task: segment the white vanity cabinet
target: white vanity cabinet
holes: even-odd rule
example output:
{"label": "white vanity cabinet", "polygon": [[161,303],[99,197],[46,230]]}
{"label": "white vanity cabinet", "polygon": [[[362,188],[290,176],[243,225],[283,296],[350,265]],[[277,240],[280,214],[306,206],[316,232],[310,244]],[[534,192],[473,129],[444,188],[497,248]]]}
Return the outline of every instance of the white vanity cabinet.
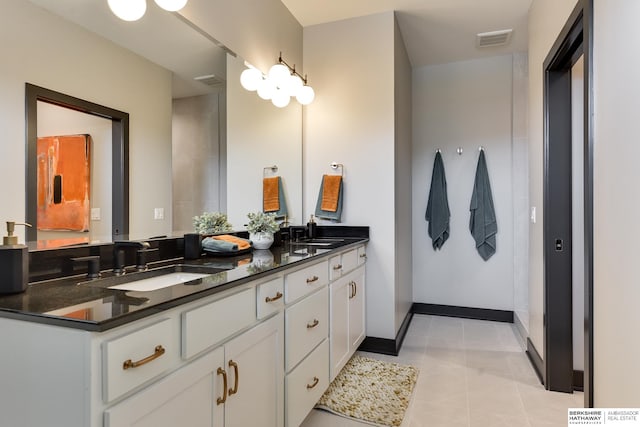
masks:
{"label": "white vanity cabinet", "polygon": [[[364,245],[299,266],[286,269],[199,299],[172,307],[102,332],[91,332],[86,330],[0,317],[0,339],[4,349],[0,366],[0,420],[0,424],[15,427],[45,426],[50,427],[249,427],[298,427],[364,338],[364,249]],[[329,262],[337,260],[341,268],[332,269]]]}
{"label": "white vanity cabinet", "polygon": [[343,271],[345,262],[341,262],[342,266],[339,278],[331,282],[330,287],[330,379],[333,380],[351,357],[365,338],[365,270],[364,263],[366,256],[359,256],[364,254],[364,246],[346,252],[342,257],[354,261],[348,265],[353,269],[349,272]]}
{"label": "white vanity cabinet", "polygon": [[156,383],[105,411],[104,427],[173,427],[181,425],[192,427],[239,427],[253,425],[268,427],[282,426],[283,410],[283,374],[282,370],[283,316],[278,314],[183,367]]}

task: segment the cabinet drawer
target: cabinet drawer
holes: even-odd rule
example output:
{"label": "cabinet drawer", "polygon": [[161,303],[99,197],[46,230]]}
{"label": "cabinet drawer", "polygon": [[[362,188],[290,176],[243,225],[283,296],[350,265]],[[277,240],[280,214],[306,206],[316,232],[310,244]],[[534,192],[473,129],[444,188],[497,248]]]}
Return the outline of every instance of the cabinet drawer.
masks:
{"label": "cabinet drawer", "polygon": [[328,341],[325,340],[293,371],[286,377],[286,418],[288,427],[295,427],[299,426],[322,395],[329,385],[329,350]]}
{"label": "cabinet drawer", "polygon": [[297,271],[286,275],[285,278],[285,303],[290,303],[310,293],[328,283],[328,262],[326,261],[313,265],[312,265]]}
{"label": "cabinet drawer", "polygon": [[358,265],[361,265],[365,263],[366,261],[367,256],[366,253],[366,248],[365,246],[361,246],[357,248]]}
{"label": "cabinet drawer", "polygon": [[256,322],[255,288],[250,288],[230,296],[189,311],[182,314],[182,358],[187,359],[195,355]]}
{"label": "cabinet drawer", "polygon": [[284,307],[284,300],[283,296],[284,292],[284,286],[283,277],[277,278],[261,284],[257,286],[257,315],[258,319],[262,319],[273,313],[278,311]]}
{"label": "cabinet drawer", "polygon": [[160,375],[178,360],[178,338],[171,319],[165,319],[152,325],[128,334],[103,343],[102,349],[103,353],[103,401],[109,402],[140,385]]}
{"label": "cabinet drawer", "polygon": [[294,367],[315,347],[328,336],[328,288],[325,288],[314,294],[307,297],[286,310],[285,321],[286,365],[286,372],[290,371]]}
{"label": "cabinet drawer", "polygon": [[357,267],[358,263],[358,252],[356,248],[347,252],[343,253],[341,257],[342,271],[344,273],[351,271]]}
{"label": "cabinet drawer", "polygon": [[340,277],[342,273],[342,268],[343,268],[340,255],[336,255],[336,256],[330,258],[329,261],[329,277],[330,281],[332,281]]}

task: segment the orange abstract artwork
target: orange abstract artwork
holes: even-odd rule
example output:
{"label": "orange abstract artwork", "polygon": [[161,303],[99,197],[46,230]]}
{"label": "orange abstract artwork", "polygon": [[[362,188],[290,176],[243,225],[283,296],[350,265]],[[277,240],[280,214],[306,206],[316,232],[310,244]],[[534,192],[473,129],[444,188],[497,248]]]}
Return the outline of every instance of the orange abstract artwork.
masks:
{"label": "orange abstract artwork", "polygon": [[37,180],[37,229],[42,230],[89,231],[90,195],[90,155],[91,137],[87,135],[60,136],[39,137],[37,141],[37,159],[38,163]]}

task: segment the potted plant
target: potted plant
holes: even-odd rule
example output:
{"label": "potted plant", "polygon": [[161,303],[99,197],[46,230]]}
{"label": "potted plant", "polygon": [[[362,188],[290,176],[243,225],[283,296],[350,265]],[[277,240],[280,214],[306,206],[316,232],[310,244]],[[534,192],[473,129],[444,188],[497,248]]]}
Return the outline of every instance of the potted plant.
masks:
{"label": "potted plant", "polygon": [[279,226],[276,221],[276,217],[274,213],[265,213],[258,211],[260,212],[248,213],[249,222],[246,226],[250,234],[249,238],[252,242],[255,249],[268,249],[274,241],[273,233],[279,230]]}
{"label": "potted plant", "polygon": [[210,234],[216,234],[230,232],[232,231],[232,225],[228,222],[227,215],[219,212],[204,212],[202,215],[193,217],[193,221],[194,227],[196,232],[203,235]]}

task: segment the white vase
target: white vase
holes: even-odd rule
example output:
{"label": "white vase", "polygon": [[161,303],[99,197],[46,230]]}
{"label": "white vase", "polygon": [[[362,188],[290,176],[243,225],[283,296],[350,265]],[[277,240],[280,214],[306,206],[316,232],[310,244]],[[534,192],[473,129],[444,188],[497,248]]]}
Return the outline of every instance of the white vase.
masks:
{"label": "white vase", "polygon": [[273,233],[265,232],[259,232],[255,233],[250,233],[249,237],[253,245],[254,249],[268,249],[272,244],[274,240]]}

